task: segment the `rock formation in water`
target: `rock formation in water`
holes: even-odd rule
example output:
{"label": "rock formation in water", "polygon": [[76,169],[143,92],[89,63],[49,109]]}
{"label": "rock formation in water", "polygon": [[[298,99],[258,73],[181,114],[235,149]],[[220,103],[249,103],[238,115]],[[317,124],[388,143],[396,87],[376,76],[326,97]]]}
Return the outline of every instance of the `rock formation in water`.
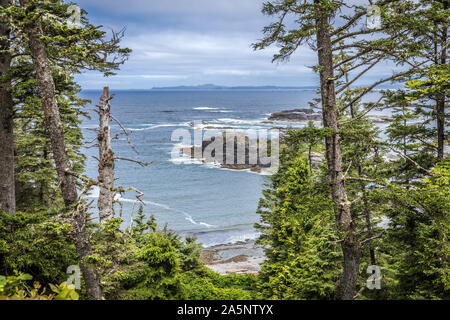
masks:
{"label": "rock formation in water", "polygon": [[316,112],[312,109],[296,109],[292,110],[288,110],[275,113],[274,113],[270,116],[268,120],[275,121],[321,121],[322,119],[322,113]]}
{"label": "rock formation in water", "polygon": [[[217,142],[216,139],[220,139],[220,135],[204,140],[201,147],[199,146],[193,146],[185,148],[181,148],[181,152],[193,159],[201,160],[204,163],[214,163],[218,164],[223,168],[238,170],[245,170],[249,169],[254,172],[261,172],[263,169],[271,167],[271,163],[265,163],[269,161],[264,161],[261,159],[271,153],[265,150],[270,150],[271,141],[268,138],[266,143],[257,139],[251,140],[248,136],[243,133],[233,132],[233,133],[222,133],[221,139],[223,143],[222,156],[218,154],[220,148],[216,149],[212,143]],[[253,158],[250,155],[255,153],[255,149],[257,157]],[[230,135],[227,142],[226,134]],[[229,153],[227,158],[227,152]]]}

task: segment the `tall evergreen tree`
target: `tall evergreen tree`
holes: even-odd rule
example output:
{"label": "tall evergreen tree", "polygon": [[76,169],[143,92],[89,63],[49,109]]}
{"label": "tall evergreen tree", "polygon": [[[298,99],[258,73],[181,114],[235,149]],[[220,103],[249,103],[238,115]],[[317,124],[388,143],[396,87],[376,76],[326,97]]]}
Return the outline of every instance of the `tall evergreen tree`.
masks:
{"label": "tall evergreen tree", "polygon": [[[366,28],[363,20],[366,16],[369,3],[345,5],[342,1],[322,0],[306,1],[282,0],[266,2],[262,13],[278,17],[278,20],[264,29],[265,36],[259,43],[254,45],[254,49],[262,49],[277,43],[281,48],[273,60],[287,60],[301,44],[307,43],[316,51],[319,63],[315,70],[320,74],[320,88],[324,127],[329,130],[325,140],[328,169],[331,186],[331,196],[334,202],[336,223],[342,238],[341,245],[344,257],[343,270],[336,293],[337,299],[353,299],[356,295],[356,288],[361,256],[361,245],[355,220],[355,215],[352,208],[358,199],[351,200],[347,190],[341,143],[342,139],[339,118],[342,112],[349,109],[379,85],[391,81],[409,73],[409,69],[377,81],[366,87],[343,106],[338,106],[337,97],[380,62],[389,59],[402,48],[403,34],[398,31],[395,37],[383,37],[383,28],[373,29]],[[385,8],[395,1],[374,1],[373,3]],[[342,71],[341,66],[351,63],[351,69]],[[352,78],[345,82],[341,80],[350,74]],[[342,54],[341,58],[336,60],[336,53]],[[334,19],[338,14],[340,19]],[[362,116],[368,113],[368,109]]]}
{"label": "tall evergreen tree", "polygon": [[[450,14],[450,2],[446,0],[423,0],[415,2],[405,11],[395,15],[386,15],[388,26],[401,25],[401,28],[407,28],[409,35],[406,42],[406,51],[401,56],[397,56],[396,60],[413,67],[413,72],[405,79],[397,79],[402,82],[408,81],[404,92],[398,91],[390,94],[390,99],[386,101],[388,105],[402,108],[396,110],[398,120],[402,117],[402,121],[397,121],[392,124],[391,131],[393,139],[400,138],[403,134],[406,139],[412,139],[416,145],[416,151],[413,150],[412,158],[424,167],[429,168],[433,167],[435,163],[444,160],[445,145],[448,141],[448,113],[449,97],[448,76],[449,72],[448,59],[448,33]],[[412,1],[398,1],[397,5],[404,9],[403,3],[412,3]],[[387,34],[392,34],[392,30],[388,27]]]}
{"label": "tall evergreen tree", "polygon": [[73,27],[68,25],[68,4],[58,0],[48,1],[23,0],[18,7],[12,5],[3,10],[14,28],[15,36],[18,40],[20,54],[28,54],[33,64],[33,73],[35,77],[37,90],[43,111],[44,131],[49,139],[62,197],[65,204],[66,211],[72,214],[72,233],[86,285],[88,298],[93,299],[100,299],[102,295],[99,277],[96,270],[87,264],[85,260],[91,253],[86,222],[86,213],[79,205],[76,182],[72,173],[73,169],[68,152],[63,122],[61,116],[61,104],[57,97],[55,74],[69,75],[87,69],[95,69],[109,74],[121,64],[129,53],[129,49],[121,49],[118,45],[120,38],[116,33],[111,41],[104,40],[105,33],[98,27],[93,26],[83,17],[81,26]]}
{"label": "tall evergreen tree", "polygon": [[311,127],[297,132],[293,131],[286,136],[281,157],[282,164],[278,173],[271,177],[272,181],[268,189],[263,191],[264,198],[260,200],[258,212],[261,216],[261,222],[255,226],[262,234],[258,242],[266,247],[267,260],[263,263],[260,275],[260,289],[262,298],[277,299],[328,299],[333,297],[335,284],[338,280],[341,269],[342,257],[338,243],[338,234],[334,223],[333,204],[328,195],[330,189],[323,183],[319,171],[310,172],[310,167],[307,162],[307,155],[309,147],[303,147],[303,152],[299,151],[298,146],[304,133],[311,131]]}
{"label": "tall evergreen tree", "polygon": [[[16,204],[15,191],[14,162],[14,146],[13,123],[13,102],[9,90],[11,83],[9,75],[12,60],[10,42],[10,27],[7,20],[7,16],[1,14],[0,23],[0,142],[0,209],[10,214],[15,213]],[[0,0],[0,7],[5,8],[9,6],[10,0]]]}

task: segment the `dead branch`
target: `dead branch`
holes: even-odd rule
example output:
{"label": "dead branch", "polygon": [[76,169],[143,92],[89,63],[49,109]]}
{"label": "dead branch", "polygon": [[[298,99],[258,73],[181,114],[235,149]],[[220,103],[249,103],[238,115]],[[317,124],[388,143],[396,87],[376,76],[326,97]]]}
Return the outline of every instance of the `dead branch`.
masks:
{"label": "dead branch", "polygon": [[114,160],[120,160],[127,161],[139,164],[140,166],[145,167],[153,163],[153,161],[149,162],[143,162],[141,161],[128,158],[120,157],[114,157]]}
{"label": "dead branch", "polygon": [[111,114],[111,118],[117,123],[122,130],[126,137],[128,143],[131,147],[135,153],[139,155],[139,153],[135,147],[132,143],[130,138],[130,134],[117,118]]}
{"label": "dead branch", "polygon": [[[92,186],[96,186],[100,187],[107,188],[105,185],[97,181],[79,173],[73,171],[69,169],[65,170],[66,174],[72,175],[73,176],[81,180],[87,184],[85,187],[90,189]],[[145,204],[141,198],[144,194],[136,188],[132,187],[125,188],[121,186],[110,188],[108,189],[117,193],[135,192],[137,194],[136,197],[138,201],[145,205]]]}
{"label": "dead branch", "polygon": [[422,167],[422,166],[408,156],[399,151],[396,150],[392,147],[388,146],[388,148],[399,155],[404,159],[411,162],[415,165],[417,169],[421,170],[431,176],[434,176],[435,174],[435,173]]}

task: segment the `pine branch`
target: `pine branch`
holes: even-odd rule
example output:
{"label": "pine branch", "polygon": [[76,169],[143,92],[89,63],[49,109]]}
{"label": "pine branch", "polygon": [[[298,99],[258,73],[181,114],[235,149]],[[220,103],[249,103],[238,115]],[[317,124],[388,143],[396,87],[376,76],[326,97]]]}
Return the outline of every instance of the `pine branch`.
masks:
{"label": "pine branch", "polygon": [[381,56],[374,62],[365,69],[362,71],[350,81],[338,90],[336,91],[336,95],[338,95],[341,93],[356,81],[362,76],[369,71],[377,64],[382,60],[384,56]]}
{"label": "pine branch", "polygon": [[361,119],[367,115],[370,112],[378,106],[379,106],[381,102],[385,97],[386,96],[382,95],[379,100],[375,103],[374,104],[373,106],[368,109],[362,114],[356,117],[344,122],[340,123],[341,126],[344,125],[351,123],[357,120]]}
{"label": "pine branch", "polygon": [[370,86],[359,95],[341,109],[339,111],[341,112],[351,106],[375,88],[380,85],[386,82],[392,81],[398,78],[405,76],[409,74],[414,71],[410,68],[408,71],[400,73],[384,79],[380,80],[376,82]]}
{"label": "pine branch", "polygon": [[394,149],[393,147],[387,146],[388,148],[399,155],[404,159],[411,162],[412,163],[416,166],[416,168],[426,173],[431,176],[433,176],[436,174],[431,171],[424,168],[414,160],[408,156],[401,152]]}

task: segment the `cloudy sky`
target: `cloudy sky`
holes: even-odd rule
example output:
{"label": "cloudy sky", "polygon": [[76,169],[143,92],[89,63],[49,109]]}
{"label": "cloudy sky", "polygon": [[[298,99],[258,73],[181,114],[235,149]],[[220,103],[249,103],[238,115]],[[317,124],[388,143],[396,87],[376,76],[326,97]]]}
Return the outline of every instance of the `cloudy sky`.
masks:
{"label": "cloudy sky", "polygon": [[[133,52],[129,60],[115,77],[106,79],[98,73],[86,73],[77,78],[84,89],[97,89],[107,85],[115,89],[149,89],[156,86],[198,85],[210,83],[229,86],[246,85],[254,85],[303,86],[318,85],[318,76],[309,68],[317,64],[315,53],[307,47],[300,47],[288,63],[272,64],[271,59],[277,47],[255,52],[250,45],[262,37],[261,29],[272,19],[261,14],[263,0],[74,0],[79,6],[88,11],[91,23],[116,30],[127,28],[123,46],[131,48]],[[391,74],[385,65],[376,67],[372,75]],[[349,0],[361,3],[366,0]]]}
{"label": "cloudy sky", "polygon": [[255,52],[251,48],[251,44],[261,38],[261,30],[270,20],[261,14],[262,0],[119,0],[74,0],[78,5],[88,11],[92,23],[116,30],[126,27],[127,29],[123,45],[134,50],[131,56],[116,77],[105,79],[97,73],[87,73],[77,78],[84,89],[97,89],[106,84],[117,89],[147,89],[158,86],[193,85],[212,83],[219,85],[271,85],[290,86],[317,85],[317,77],[308,66],[316,65],[316,59],[313,52],[307,48],[301,48],[289,63],[272,64],[271,59],[276,48]]}

